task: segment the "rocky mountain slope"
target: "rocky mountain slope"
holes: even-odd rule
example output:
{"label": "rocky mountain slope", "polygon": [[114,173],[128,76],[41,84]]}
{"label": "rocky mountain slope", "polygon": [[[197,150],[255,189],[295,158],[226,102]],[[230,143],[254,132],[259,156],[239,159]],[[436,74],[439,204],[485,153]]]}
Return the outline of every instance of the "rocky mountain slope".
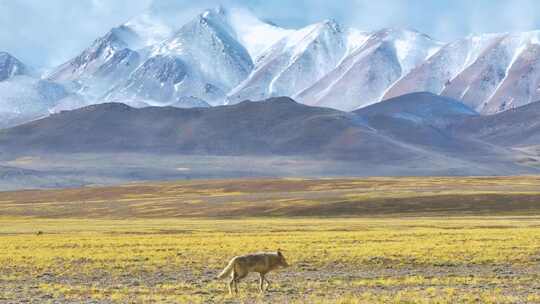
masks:
{"label": "rocky mountain slope", "polygon": [[527,105],[509,110],[498,114],[486,116],[470,117],[457,124],[453,123],[454,132],[459,136],[470,136],[496,145],[510,147],[517,147],[540,146],[540,111],[540,102],[534,102]]}

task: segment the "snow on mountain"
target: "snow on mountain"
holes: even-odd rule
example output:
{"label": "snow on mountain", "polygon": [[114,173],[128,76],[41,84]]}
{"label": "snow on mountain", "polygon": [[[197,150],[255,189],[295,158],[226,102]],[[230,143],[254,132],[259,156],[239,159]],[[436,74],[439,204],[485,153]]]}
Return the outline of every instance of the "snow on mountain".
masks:
{"label": "snow on mountain", "polygon": [[140,41],[139,36],[129,28],[125,26],[120,26],[113,29],[105,35],[95,40],[92,45],[75,58],[65,63],[50,73],[47,77],[50,80],[67,84],[94,98],[98,97],[106,90],[114,85],[117,80],[129,74],[139,64],[140,56],[137,52],[131,49],[129,45],[139,45]]}
{"label": "snow on mountain", "polygon": [[14,112],[24,112],[24,109],[36,109],[47,108],[47,106],[54,105],[54,102],[68,95],[68,93],[61,85],[45,80],[39,79],[24,75],[12,77],[11,79],[0,82],[0,93],[2,105],[3,105],[2,110],[6,110],[9,109]]}
{"label": "snow on mountain", "polygon": [[[74,93],[55,104],[50,110],[72,109],[90,104],[110,101],[127,103],[135,107],[159,106],[195,107],[238,103],[247,99],[261,100],[277,96],[290,96],[305,104],[351,111],[387,99],[415,92],[430,92],[460,100],[468,106],[483,114],[491,114],[527,104],[540,98],[540,32],[473,35],[444,45],[419,32],[407,30],[389,29],[367,32],[345,27],[329,20],[298,29],[287,29],[260,20],[247,9],[221,7],[207,10],[193,18],[194,12],[175,0],[157,0],[145,11],[97,39],[76,57],[53,70],[45,78],[52,83],[58,83]],[[28,69],[18,60],[6,53],[0,53],[0,81],[6,81],[18,75],[28,74]],[[22,86],[32,86],[23,81]]]}
{"label": "snow on mountain", "polygon": [[412,92],[421,91],[425,91],[439,94],[444,90],[445,86],[469,65],[476,60],[482,52],[501,37],[500,35],[485,35],[487,36],[477,37],[471,36],[443,46],[439,51],[402,78],[387,91],[383,99],[395,97]]}
{"label": "snow on mountain", "polygon": [[324,22],[309,26],[290,34],[276,43],[257,58],[254,70],[249,77],[229,93],[229,103],[236,103],[247,99],[260,100],[275,96],[291,96],[306,88],[329,72],[341,61],[347,50],[347,34],[336,22],[328,20]]}
{"label": "snow on mountain", "polygon": [[[458,85],[457,93],[463,91],[461,100],[465,103],[471,105],[484,114],[491,114],[536,101],[538,82],[538,72],[532,71],[536,58],[530,58],[536,54],[535,48],[539,45],[539,32],[527,32],[516,34],[508,34],[490,49],[484,52],[475,63],[457,77],[456,80],[466,79],[467,91],[460,90]],[[443,91],[443,95],[451,96],[456,94],[452,85]],[[521,86],[522,90],[514,91],[515,85],[527,83],[527,87]],[[507,91],[513,92],[510,95]]]}
{"label": "snow on mountain", "polygon": [[390,87],[403,76],[430,57],[440,48],[441,44],[423,34],[413,31],[389,29],[385,29],[372,34],[343,60],[340,65],[310,87],[296,95],[299,100],[307,104],[334,108],[349,111],[381,101],[386,91]]}
{"label": "snow on mountain", "polygon": [[540,44],[529,43],[521,51],[517,52],[512,65],[509,66],[504,79],[499,85],[497,89],[492,95],[487,104],[483,109],[485,113],[494,113],[517,107],[523,106],[531,103],[540,100]]}
{"label": "snow on mountain", "polygon": [[225,98],[225,94],[249,75],[253,67],[252,61],[248,52],[235,38],[232,27],[228,24],[226,12],[220,9],[206,11],[190,22],[185,25],[170,38],[152,48],[148,59],[141,64],[129,77],[126,82],[108,94],[107,99],[111,101],[139,98],[160,101],[166,104],[179,101],[184,97],[192,97],[207,101],[214,104],[221,104]]}
{"label": "snow on mountain", "polygon": [[484,107],[495,92],[500,84],[506,76],[506,69],[513,63],[515,55],[514,53],[520,42],[521,38],[508,35],[504,35],[497,39],[486,49],[480,54],[476,60],[448,83],[442,92],[442,95],[459,99],[479,112],[483,112]]}
{"label": "snow on mountain", "polygon": [[538,76],[534,67],[536,63],[536,47],[539,43],[539,32],[534,32],[507,34],[487,34],[468,37],[447,45],[421,65],[412,71],[392,87],[384,97],[389,98],[416,91],[427,91],[458,99],[483,114],[490,114],[528,103],[537,99]]}
{"label": "snow on mountain", "polygon": [[70,81],[77,83],[73,87],[90,99],[148,104],[166,105],[195,98],[214,105],[239,102],[247,99],[260,100],[275,96],[295,96],[305,103],[351,110],[380,100],[386,90],[395,82],[436,51],[441,46],[427,36],[411,31],[387,30],[371,33],[344,28],[333,21],[326,21],[297,30],[288,30],[259,20],[247,10],[218,8],[206,11],[193,20],[176,29],[181,22],[178,4],[173,1],[165,1],[111,31],[74,59],[60,67],[50,78],[62,82]]}
{"label": "snow on mountain", "polygon": [[295,30],[281,28],[266,22],[263,22],[246,9],[234,8],[228,11],[228,20],[235,33],[237,39],[247,50],[254,61],[257,58],[267,49],[278,41],[295,32]]}
{"label": "snow on mountain", "polygon": [[346,55],[349,55],[354,51],[362,46],[370,37],[371,33],[366,31],[362,31],[354,28],[350,28],[349,30],[348,28],[347,39],[347,50]]}
{"label": "snow on mountain", "polygon": [[174,56],[183,59],[191,68],[191,70],[195,70],[211,84],[217,86],[221,89],[228,90],[246,78],[253,68],[253,63],[249,54],[242,44],[236,38],[234,30],[228,22],[227,16],[227,12],[221,8],[218,9],[208,10],[194,20],[184,26],[176,33],[174,37],[166,41],[155,49],[153,55],[163,55]]}
{"label": "snow on mountain", "polygon": [[0,52],[0,128],[6,128],[48,115],[51,108],[55,107],[62,99],[72,96],[62,85],[46,80],[41,79],[35,76],[33,70],[10,54],[4,52]]}
{"label": "snow on mountain", "polygon": [[183,25],[182,10],[175,1],[156,1],[147,10],[123,24],[110,30],[109,32],[95,40],[92,44],[79,55],[58,67],[46,76],[49,80],[60,82],[65,84],[85,95],[90,99],[98,100],[107,92],[123,81],[146,59],[148,50],[157,44],[171,37],[177,29]]}
{"label": "snow on mountain", "polygon": [[42,117],[47,116],[50,109],[57,105],[61,100],[70,96],[70,93],[61,85],[48,81],[25,75],[18,75],[4,81],[0,82],[0,118],[0,128],[8,127]]}
{"label": "snow on mountain", "polygon": [[153,45],[159,43],[173,35],[174,31],[174,27],[165,21],[158,15],[154,14],[150,11],[142,14],[130,20],[123,25],[138,35],[139,39],[139,44],[134,46],[136,48],[140,48]]}
{"label": "snow on mountain", "polygon": [[6,80],[18,75],[22,75],[27,74],[28,70],[26,66],[19,60],[8,53],[4,52],[0,52],[0,81]]}

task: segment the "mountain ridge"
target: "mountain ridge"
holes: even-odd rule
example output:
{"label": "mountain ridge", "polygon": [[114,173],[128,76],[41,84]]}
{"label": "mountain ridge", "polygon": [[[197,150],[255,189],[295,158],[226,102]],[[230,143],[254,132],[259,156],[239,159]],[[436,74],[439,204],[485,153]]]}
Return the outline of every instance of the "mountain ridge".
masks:
{"label": "mountain ridge", "polygon": [[[260,100],[281,96],[289,96],[306,105],[327,107],[345,111],[353,111],[396,96],[425,91],[459,100],[483,115],[494,114],[540,100],[540,31],[474,35],[444,44],[418,31],[389,28],[368,32],[344,26],[333,20],[327,20],[298,29],[283,28],[259,19],[247,9],[220,7],[203,11],[194,17],[186,13],[173,1],[161,5],[156,5],[100,36],[77,56],[49,72],[35,81],[48,81],[53,87],[61,86],[69,98],[49,99],[26,98],[36,103],[28,111],[40,108],[37,113],[26,115],[25,110],[6,106],[2,115],[16,115],[6,120],[0,127],[7,127],[59,111],[104,102],[122,102],[138,108],[153,106],[173,106],[182,108],[233,104],[247,99]],[[7,60],[0,60],[0,78],[25,76],[30,69],[18,60],[10,59],[11,70],[5,68]],[[5,91],[20,92],[21,82],[4,80]],[[36,91],[31,85],[26,91]]]}
{"label": "mountain ridge", "polygon": [[[306,106],[287,97],[272,98],[263,102],[244,101],[234,105],[183,109],[171,107],[158,107],[134,108],[121,103],[105,103],[62,112],[33,122],[0,131],[0,146],[3,150],[16,152],[25,151],[74,153],[81,152],[141,152],[210,155],[293,155],[335,159],[357,160],[379,162],[407,162],[423,158],[453,157],[457,158],[496,157],[511,154],[504,144],[493,150],[492,141],[483,141],[479,130],[465,136],[463,132],[452,132],[469,120],[490,118],[478,114],[457,101],[429,93],[412,93],[353,112],[344,112],[328,108]],[[528,120],[535,126],[534,116],[528,116]],[[419,108],[417,104],[430,105]]]}
{"label": "mountain ridge", "polygon": [[[116,28],[120,32],[132,32],[144,42],[145,48],[128,47],[121,58],[131,58],[117,61],[141,68],[160,49],[159,55],[176,60],[175,47],[168,49],[162,45],[183,27],[207,16],[218,32],[227,33],[227,45],[236,44],[231,50],[229,59],[213,62],[220,72],[204,73],[181,85],[190,88],[176,90],[169,84],[157,83],[149,87],[133,84],[133,80],[128,80],[137,69],[133,68],[113,75],[126,85],[111,86],[102,96],[107,101],[123,101],[135,105],[172,105],[180,98],[196,98],[213,105],[230,104],[247,99],[260,100],[280,96],[290,96],[303,103],[350,111],[407,93],[427,91],[460,100],[483,114],[492,114],[531,102],[538,97],[531,90],[540,83],[535,71],[525,69],[526,63],[540,62],[540,50],[536,51],[534,45],[540,45],[538,32],[472,35],[454,42],[442,43],[418,31],[387,28],[372,32],[363,32],[328,20],[298,29],[287,29],[262,21],[245,9],[219,7],[205,11],[187,22],[169,21],[179,14],[177,5],[169,4],[144,13]],[[184,60],[184,64],[175,66],[171,74],[200,70],[196,63]],[[211,44],[203,43],[198,51],[203,53],[212,48]],[[220,69],[230,63],[239,65],[238,72],[233,68]],[[152,82],[152,74],[144,76],[144,82]],[[162,86],[167,93],[152,93]],[[203,35],[187,45],[205,40]],[[242,48],[248,53],[234,58]],[[229,80],[209,77],[216,74]],[[261,35],[268,37],[267,42],[260,39]],[[498,62],[494,59],[505,57]],[[199,58],[196,62],[205,62]]]}
{"label": "mountain ridge", "polygon": [[261,176],[308,176],[312,177],[335,176],[478,176],[532,174],[540,174],[540,142],[537,119],[540,103],[490,116],[482,116],[455,100],[428,93],[411,93],[352,112],[343,112],[335,109],[307,106],[288,98],[274,98],[263,101],[245,101],[232,105],[181,109],[173,107],[150,107],[136,108],[120,103],[107,103],[91,105],[79,109],[62,111],[12,128],[0,130],[0,187],[69,187],[74,185],[107,184],[125,181]]}

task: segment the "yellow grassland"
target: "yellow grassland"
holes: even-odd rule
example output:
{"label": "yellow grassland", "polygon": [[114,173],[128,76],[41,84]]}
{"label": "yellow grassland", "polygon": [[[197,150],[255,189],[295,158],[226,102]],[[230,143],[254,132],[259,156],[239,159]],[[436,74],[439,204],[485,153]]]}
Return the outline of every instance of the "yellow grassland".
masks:
{"label": "yellow grassland", "polygon": [[[301,179],[271,180],[203,181],[136,184],[114,187],[0,193],[0,303],[261,303],[540,303],[540,184],[540,179],[535,177],[501,177],[497,178],[390,178],[305,180]],[[270,274],[271,290],[263,296],[257,292],[256,276],[251,276],[240,284],[240,294],[233,298],[226,293],[226,282],[214,279],[232,256],[253,252],[278,249],[282,250],[292,267]]]}
{"label": "yellow grassland", "polygon": [[[148,220],[42,219],[7,218],[0,220],[0,294],[4,301],[20,299],[21,294],[33,300],[98,301],[153,303],[220,303],[226,301],[245,303],[516,303],[540,302],[540,217],[455,217],[447,219],[434,218],[322,219],[298,218],[260,219],[256,218],[217,220],[205,219],[152,219]],[[258,295],[254,277],[250,277],[242,286],[238,299],[227,296],[224,282],[212,279],[232,256],[244,253],[281,248],[289,259],[292,267],[270,275],[274,289],[266,295]]]}

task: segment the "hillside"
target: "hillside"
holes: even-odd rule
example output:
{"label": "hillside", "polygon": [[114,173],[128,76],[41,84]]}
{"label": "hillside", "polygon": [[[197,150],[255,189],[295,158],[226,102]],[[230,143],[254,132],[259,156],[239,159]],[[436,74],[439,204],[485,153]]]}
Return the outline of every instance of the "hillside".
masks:
{"label": "hillside", "polygon": [[535,102],[530,104],[493,115],[487,116],[471,117],[458,124],[454,125],[454,131],[459,134],[467,134],[472,135],[477,138],[501,146],[532,146],[540,144],[540,102]]}
{"label": "hillside", "polygon": [[[540,154],[533,149],[519,149],[490,139],[509,134],[513,141],[527,134],[504,127],[498,128],[499,119],[488,123],[489,117],[479,115],[457,101],[427,93],[414,93],[386,101],[351,113],[325,108],[304,106],[288,98],[276,98],[260,102],[244,102],[230,106],[197,108],[151,107],[137,109],[123,104],[113,103],[94,105],[76,110],[66,111],[10,129],[0,130],[0,166],[7,168],[4,172],[20,172],[0,175],[0,190],[16,189],[72,187],[88,185],[108,185],[137,181],[218,178],[271,177],[388,176],[431,176],[533,174],[539,172]],[[531,136],[527,138],[527,144],[538,144],[534,131],[536,122],[534,112],[525,110],[526,115],[520,115],[521,124],[531,125]],[[488,127],[475,127],[481,122]],[[490,130],[489,137],[481,135]],[[511,122],[518,118],[510,117]]]}
{"label": "hillside", "polygon": [[409,147],[379,134],[364,124],[354,115],[329,109],[304,106],[286,98],[276,98],[262,102],[245,102],[232,106],[205,108],[182,109],[167,107],[132,108],[126,105],[114,103],[95,105],[73,111],[68,111],[17,127],[0,131],[0,144],[6,151],[21,152],[140,152],[208,155],[285,155],[318,156],[334,159],[357,159],[377,161],[408,160],[418,157],[414,147]]}

